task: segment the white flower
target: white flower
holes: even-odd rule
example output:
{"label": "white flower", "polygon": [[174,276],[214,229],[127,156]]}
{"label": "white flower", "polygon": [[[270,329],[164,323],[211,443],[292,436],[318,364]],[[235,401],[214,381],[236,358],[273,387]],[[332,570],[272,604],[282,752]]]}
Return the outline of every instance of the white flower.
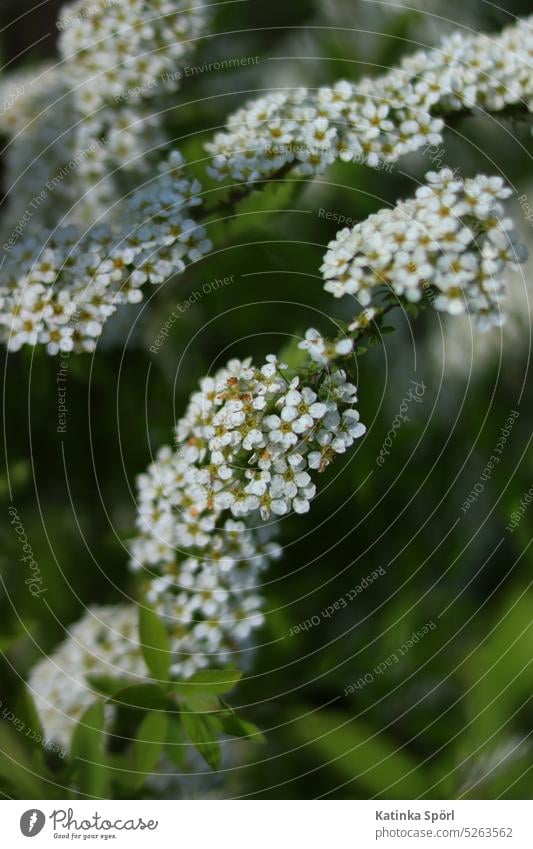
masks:
{"label": "white flower", "polygon": [[[478,317],[484,328],[500,321],[503,290],[503,272],[506,267],[515,267],[523,258],[509,220],[503,217],[504,211],[499,199],[509,194],[501,178],[481,176],[461,182],[449,168],[427,174],[427,185],[417,190],[415,198],[398,203],[393,210],[382,210],[350,231],[342,230],[330,245],[321,269],[325,282],[325,289],[337,297],[354,294],[364,306],[368,304],[375,288],[389,286],[395,294],[415,303],[427,295],[436,309],[458,314],[467,310]],[[379,245],[382,238],[396,242],[397,250],[380,250]],[[320,356],[324,358],[325,345],[315,338],[302,344],[319,346]],[[350,326],[350,330],[359,329],[357,318]],[[334,274],[337,266],[342,272]]]}
{"label": "white flower", "polygon": [[[498,112],[511,103],[520,103],[531,112],[533,108],[533,86],[528,71],[531,55],[531,29],[533,18],[528,18],[508,27],[499,35],[455,35],[436,48],[405,58],[400,66],[382,76],[365,78],[355,83],[343,81],[314,90],[300,89],[281,93],[275,92],[250,102],[229,117],[226,130],[205,146],[213,158],[209,173],[216,178],[252,182],[269,177],[287,163],[293,163],[302,174],[321,174],[333,160],[362,161],[373,167],[383,160],[393,162],[406,153],[440,144],[445,123],[441,116],[466,108],[478,107],[486,112]],[[476,214],[488,204],[483,192],[479,204],[473,203]],[[439,189],[454,191],[453,175],[446,186],[435,185]],[[275,156],[264,155],[278,139]],[[336,271],[340,275],[344,271],[340,264]]]}

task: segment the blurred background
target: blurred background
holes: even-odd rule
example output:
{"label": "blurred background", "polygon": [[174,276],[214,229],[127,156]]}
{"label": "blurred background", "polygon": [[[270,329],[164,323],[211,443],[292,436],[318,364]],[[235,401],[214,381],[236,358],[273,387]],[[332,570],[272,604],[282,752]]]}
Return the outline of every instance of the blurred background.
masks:
{"label": "blurred background", "polygon": [[[359,409],[369,431],[356,450],[327,471],[311,514],[284,519],[280,526],[285,556],[269,570],[264,586],[267,614],[254,664],[232,699],[266,734],[266,744],[227,743],[222,772],[180,779],[178,794],[230,798],[529,798],[533,787],[531,739],[533,720],[531,507],[512,532],[505,528],[533,483],[532,435],[533,395],[529,371],[531,264],[510,280],[509,325],[482,337],[469,322],[427,310],[415,321],[399,312],[390,322],[396,329],[359,361]],[[328,334],[336,317],[350,318],[350,308],[324,293],[318,271],[325,246],[338,229],[320,210],[358,220],[412,192],[427,170],[450,165],[466,176],[482,172],[504,175],[519,196],[533,192],[530,127],[494,119],[464,118],[449,131],[442,149],[406,158],[390,171],[339,163],[311,185],[294,178],[245,200],[236,215],[212,227],[215,252],[111,321],[94,355],[70,356],[68,367],[68,430],[57,434],[57,359],[39,350],[2,355],[4,448],[13,490],[10,496],[5,472],[0,479],[3,516],[15,504],[47,587],[46,604],[30,595],[23,581],[19,542],[8,521],[2,522],[0,609],[0,695],[2,709],[13,704],[30,666],[59,643],[87,605],[122,601],[131,586],[125,543],[132,534],[135,513],[134,482],[158,446],[171,442],[172,428],[200,377],[233,356],[264,357],[313,325]],[[319,85],[381,72],[418,47],[434,45],[448,32],[497,31],[531,9],[530,3],[378,2],[366,0],[272,0],[265,2],[218,3],[211,37],[200,40],[195,65],[228,57],[259,56],[259,62],[235,71],[205,72],[185,80],[166,119],[169,133],[216,200],[218,188],[205,180],[203,143],[247,97],[274,86]],[[54,55],[58,1],[3,0],[0,16],[3,73]],[[414,400],[382,466],[375,462],[413,381],[425,385],[420,402]],[[172,309],[190,300],[158,354],[149,351]],[[1,742],[7,764],[21,743],[12,724],[3,721]],[[0,786],[7,795],[23,795],[4,765]],[[517,203],[514,212],[526,243],[533,242],[530,225]],[[499,445],[498,463],[487,474],[487,464]],[[208,296],[190,298],[207,283]],[[152,795],[165,792],[154,780]],[[229,286],[212,283],[233,276]]]}

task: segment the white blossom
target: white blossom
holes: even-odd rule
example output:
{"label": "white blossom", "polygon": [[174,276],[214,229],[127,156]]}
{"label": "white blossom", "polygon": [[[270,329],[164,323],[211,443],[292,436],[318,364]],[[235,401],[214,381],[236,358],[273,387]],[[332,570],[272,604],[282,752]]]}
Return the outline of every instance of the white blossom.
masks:
{"label": "white blossom", "polygon": [[435,49],[419,52],[404,59],[399,67],[380,77],[366,78],[355,83],[342,80],[331,86],[324,86],[315,91],[302,88],[291,91],[273,92],[250,102],[229,117],[226,129],[205,146],[213,158],[208,172],[216,178],[252,182],[266,178],[285,168],[295,166],[302,174],[321,174],[333,160],[362,162],[375,167],[382,161],[394,162],[406,153],[441,143],[444,126],[443,116],[465,109],[476,109],[496,113],[509,106],[516,106],[533,112],[533,84],[531,70],[531,56],[533,52],[533,17],[505,28],[499,36],[453,34]]}
{"label": "white blossom", "polygon": [[[517,243],[511,219],[506,218],[502,201],[512,193],[501,178],[480,176],[462,181],[448,168],[426,176],[427,183],[418,189],[413,199],[400,202],[392,209],[384,209],[353,228],[341,230],[329,245],[321,269],[325,282],[325,289],[337,297],[353,295],[366,307],[375,292],[387,287],[410,302],[419,302],[425,295],[435,308],[453,314],[472,312],[482,329],[502,321],[501,303],[505,292],[505,268],[516,268],[526,257],[525,249]],[[349,326],[353,330],[374,316],[370,308]],[[315,339],[304,342],[317,350],[319,342]]]}

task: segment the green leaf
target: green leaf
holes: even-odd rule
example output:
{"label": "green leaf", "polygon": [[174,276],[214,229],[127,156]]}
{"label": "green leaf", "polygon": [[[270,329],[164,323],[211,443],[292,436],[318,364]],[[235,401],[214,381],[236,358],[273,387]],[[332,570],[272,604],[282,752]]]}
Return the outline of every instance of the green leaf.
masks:
{"label": "green leaf", "polygon": [[115,753],[121,750],[129,750],[131,746],[131,740],[136,738],[139,726],[143,718],[143,714],[149,711],[165,711],[169,706],[169,702],[164,692],[154,684],[146,684],[144,685],[134,685],[121,689],[108,700],[115,708],[113,720],[109,729],[109,747]]}
{"label": "green leaf", "polygon": [[106,754],[104,748],[104,707],[102,702],[98,701],[89,707],[81,717],[74,731],[71,747],[71,758],[75,761],[74,768],[79,777],[79,789],[81,794],[88,796],[106,799],[109,777]]}
{"label": "green leaf", "polygon": [[133,747],[133,762],[135,771],[140,774],[136,776],[136,786],[140,787],[144,782],[147,776],[152,773],[160,757],[163,746],[167,738],[167,718],[164,712],[148,712],[139,728],[136,740]]}
{"label": "green leaf", "polygon": [[533,603],[533,593],[527,592],[517,596],[513,594],[506,596],[499,610],[495,612],[494,625],[487,636],[479,641],[463,667],[466,695],[465,700],[469,721],[464,733],[471,750],[490,749],[506,728],[510,717],[521,707],[527,705],[530,700],[533,686],[533,664],[531,656],[531,644],[533,633],[533,624],[531,614]]}
{"label": "green leaf", "polygon": [[169,680],[169,669],[171,657],[170,642],[167,630],[162,620],[152,606],[142,603],[139,607],[139,629],[142,653],[148,669],[155,680],[167,684]]}
{"label": "green leaf", "polygon": [[21,730],[21,738],[23,743],[42,751],[43,745],[44,734],[40,718],[31,694],[26,684],[20,692],[14,706],[14,712],[19,720],[25,725]]}
{"label": "green leaf", "polygon": [[218,697],[210,692],[202,691],[199,692],[193,691],[186,696],[180,696],[181,703],[187,708],[196,713],[212,713],[220,711],[220,702]]}
{"label": "green leaf", "polygon": [[390,798],[413,799],[425,794],[428,788],[428,776],[407,751],[399,746],[396,740],[388,738],[381,730],[352,719],[351,715],[329,710],[311,714],[302,708],[291,727],[291,742],[300,741],[306,744],[307,756],[316,767],[320,762],[345,783],[347,791],[367,794],[382,793],[385,787]]}
{"label": "green leaf", "polygon": [[220,724],[223,730],[227,735],[243,738],[252,739],[252,742],[263,743],[267,740],[262,732],[252,723],[241,718],[234,712],[229,712],[219,717]]}
{"label": "green leaf", "polygon": [[164,709],[166,702],[166,698],[164,693],[160,688],[153,684],[145,684],[143,685],[132,685],[121,689],[114,693],[109,699],[109,701],[121,708],[145,710],[151,710]]}
{"label": "green leaf", "polygon": [[218,770],[221,762],[221,749],[217,739],[217,734],[220,729],[219,723],[211,717],[201,714],[183,712],[181,715],[182,723],[189,738],[197,750],[213,770]]}
{"label": "green leaf", "polygon": [[167,726],[167,737],[165,749],[167,755],[176,767],[181,769],[185,766],[188,745],[185,741],[182,724],[179,716],[175,715],[169,715]]}
{"label": "green leaf", "polygon": [[[34,754],[21,745],[20,735],[10,726],[2,722],[0,726],[0,781],[8,788],[11,796],[18,799],[38,799],[51,798],[55,789],[52,784],[44,780],[47,775],[40,763],[36,762]],[[42,779],[39,772],[43,774]]]}
{"label": "green leaf", "polygon": [[91,675],[87,675],[86,680],[97,692],[104,696],[113,696],[119,689],[123,689],[128,686],[127,681],[118,679],[111,676]]}
{"label": "green leaf", "polygon": [[217,695],[226,693],[233,689],[242,677],[242,671],[228,668],[228,669],[201,670],[196,673],[186,682],[175,682],[172,687],[173,692],[183,696],[188,699],[196,695],[203,693],[208,693]]}

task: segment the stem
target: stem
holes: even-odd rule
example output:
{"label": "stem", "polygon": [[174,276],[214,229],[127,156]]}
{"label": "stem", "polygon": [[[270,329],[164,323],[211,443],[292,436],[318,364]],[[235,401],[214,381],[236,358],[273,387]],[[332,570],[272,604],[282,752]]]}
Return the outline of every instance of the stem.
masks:
{"label": "stem", "polygon": [[204,208],[197,217],[197,220],[202,221],[210,216],[223,214],[228,211],[232,211],[236,205],[249,196],[255,191],[258,191],[266,184],[274,183],[283,179],[294,168],[295,162],[288,162],[270,177],[265,179],[243,184],[238,189],[232,189],[226,198],[213,206]]}

